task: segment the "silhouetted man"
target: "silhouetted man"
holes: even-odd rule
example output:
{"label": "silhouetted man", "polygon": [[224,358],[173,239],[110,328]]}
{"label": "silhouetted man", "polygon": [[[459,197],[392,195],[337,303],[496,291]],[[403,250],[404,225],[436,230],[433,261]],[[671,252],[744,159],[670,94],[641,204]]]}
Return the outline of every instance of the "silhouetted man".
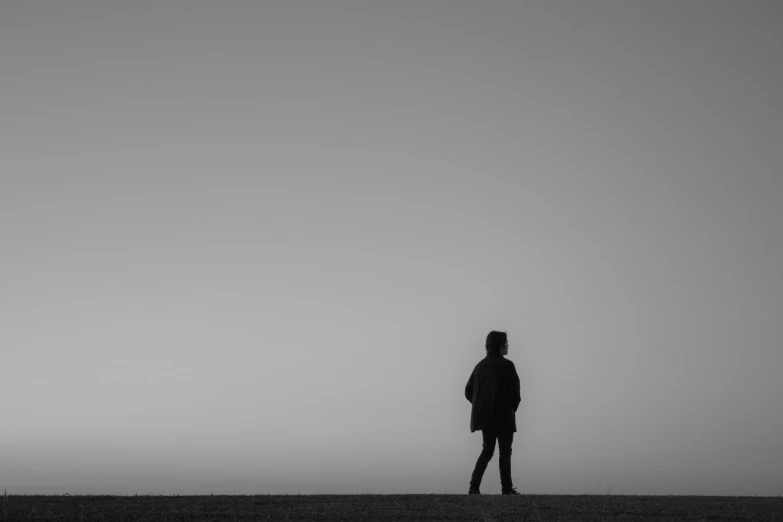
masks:
{"label": "silhouetted man", "polygon": [[511,476],[511,450],[513,435],[516,431],[515,414],[521,401],[520,390],[520,382],[513,362],[503,357],[508,354],[508,344],[506,332],[493,331],[488,334],[485,345],[487,353],[486,357],[476,365],[465,387],[465,396],[472,404],[470,427],[471,433],[481,429],[483,436],[483,448],[476,463],[471,479],[469,494],[480,494],[479,488],[486,468],[494,453],[496,438],[499,443],[499,463],[502,494],[519,494],[513,486]]}

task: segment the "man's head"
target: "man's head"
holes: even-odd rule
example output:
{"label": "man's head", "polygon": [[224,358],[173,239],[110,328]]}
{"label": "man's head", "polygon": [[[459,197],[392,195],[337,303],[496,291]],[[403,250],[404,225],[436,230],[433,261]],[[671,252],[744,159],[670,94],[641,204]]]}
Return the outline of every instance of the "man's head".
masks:
{"label": "man's head", "polygon": [[485,346],[488,354],[496,355],[500,354],[504,355],[508,355],[508,347],[507,334],[504,332],[496,331],[492,331],[487,335]]}

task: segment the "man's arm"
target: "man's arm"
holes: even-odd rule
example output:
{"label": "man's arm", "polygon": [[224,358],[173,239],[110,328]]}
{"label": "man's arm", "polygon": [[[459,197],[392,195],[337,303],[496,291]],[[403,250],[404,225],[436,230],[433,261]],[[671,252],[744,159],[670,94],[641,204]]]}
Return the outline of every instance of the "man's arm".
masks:
{"label": "man's arm", "polygon": [[512,392],[511,401],[514,411],[516,412],[521,401],[520,385],[520,381],[517,373],[515,367],[513,367],[513,370],[511,382],[512,386],[511,387]]}
{"label": "man's arm", "polygon": [[472,403],[473,393],[473,374],[472,372],[465,388],[465,395],[468,401]]}

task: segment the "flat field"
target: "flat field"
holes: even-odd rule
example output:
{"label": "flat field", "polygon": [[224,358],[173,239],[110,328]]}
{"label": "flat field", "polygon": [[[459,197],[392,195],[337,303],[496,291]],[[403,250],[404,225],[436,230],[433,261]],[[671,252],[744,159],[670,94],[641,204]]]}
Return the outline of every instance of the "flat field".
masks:
{"label": "flat field", "polygon": [[0,501],[0,521],[55,520],[87,521],[92,520],[107,521],[356,521],[360,520],[397,521],[413,520],[422,521],[494,521],[583,520],[587,521],[614,520],[626,521],[723,520],[783,521],[783,497],[565,495],[521,495],[517,496],[450,494],[368,495],[295,495],[125,496],[70,496],[8,495],[5,514]]}

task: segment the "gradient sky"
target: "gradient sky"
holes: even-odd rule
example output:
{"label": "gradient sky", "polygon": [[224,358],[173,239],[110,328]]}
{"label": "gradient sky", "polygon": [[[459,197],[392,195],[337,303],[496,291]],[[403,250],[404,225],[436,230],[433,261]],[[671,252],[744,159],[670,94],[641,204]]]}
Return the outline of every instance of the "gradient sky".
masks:
{"label": "gradient sky", "polygon": [[[469,432],[470,405],[463,391],[491,329],[506,330],[522,390],[512,457],[512,478],[525,493],[779,495],[783,489],[783,4],[776,1],[259,1],[2,1],[0,5],[0,486],[15,494],[467,493],[482,434]],[[497,452],[486,471],[481,492],[500,493]]]}

